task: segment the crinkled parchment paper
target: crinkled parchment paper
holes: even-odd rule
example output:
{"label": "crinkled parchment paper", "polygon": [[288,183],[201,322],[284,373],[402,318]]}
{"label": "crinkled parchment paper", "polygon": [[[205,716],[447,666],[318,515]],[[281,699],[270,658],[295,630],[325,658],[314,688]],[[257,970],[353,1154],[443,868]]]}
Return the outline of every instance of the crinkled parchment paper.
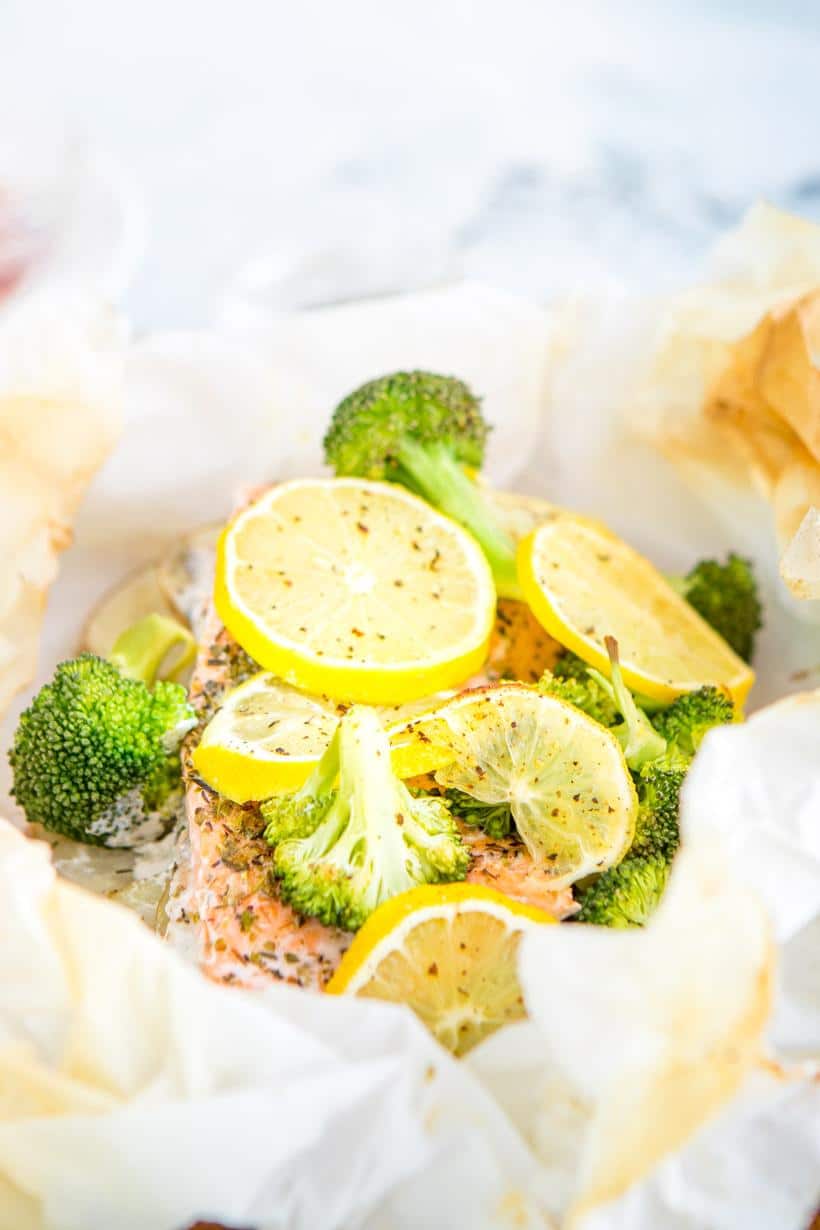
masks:
{"label": "crinkled parchment paper", "polygon": [[88,484],[112,448],[121,430],[123,343],[121,324],[110,312],[68,296],[50,300],[35,300],[0,317],[0,717],[14,695],[34,677],[40,629],[48,588],[56,576],[59,556],[71,542],[74,517]]}
{"label": "crinkled parchment paper", "polygon": [[[725,526],[738,546],[759,536],[771,561],[783,555],[782,576],[797,598],[817,598],[819,564],[794,541],[796,533],[820,502],[820,227],[760,203],[749,211],[739,226],[718,244],[703,277],[682,293],[649,303],[580,303],[560,311],[552,371],[554,406],[559,408],[566,396],[596,405],[599,438],[586,439],[593,449],[616,431],[644,441],[667,460],[650,484],[674,472],[700,501]],[[638,478],[617,466],[610,472],[608,486]],[[658,506],[687,520],[685,495],[679,503]],[[593,427],[589,412],[575,423],[575,435]],[[592,363],[598,368],[598,379],[577,378]],[[818,618],[817,604],[800,612],[803,617]],[[648,512],[638,495],[638,509]]]}
{"label": "crinkled parchment paper", "polygon": [[[820,1199],[820,915],[817,835],[820,824],[820,757],[802,751],[817,746],[820,700],[811,693],[707,738],[685,792],[683,849],[659,915],[645,931],[623,934],[569,927],[548,928],[523,947],[522,976],[531,1020],[496,1034],[459,1065],[448,1058],[409,1015],[386,1005],[324,998],[284,987],[252,994],[211,985],[123,909],[55,879],[44,846],[26,842],[6,825],[0,835],[0,1226],[174,1230],[199,1216],[237,1225],[322,1230],[576,1226],[588,1230],[804,1229]],[[41,672],[74,648],[83,615],[105,585],[158,553],[181,529],[225,515],[236,484],[316,467],[326,410],[350,387],[383,369],[419,365],[458,372],[483,392],[494,432],[489,469],[494,479],[602,513],[666,565],[684,567],[703,551],[740,545],[655,453],[614,428],[602,393],[619,375],[615,327],[581,358],[538,309],[480,288],[465,287],[276,320],[250,334],[149,337],[126,355],[126,435],[92,487],[48,607]],[[783,606],[763,670],[763,696],[801,687],[789,674],[820,664],[812,629]],[[770,555],[748,535],[777,603]],[[776,662],[784,628],[794,666]]]}
{"label": "crinkled parchment paper", "polygon": [[632,1230],[799,1226],[810,1220],[798,1208],[812,1209],[820,1186],[817,1158],[820,1147],[820,872],[817,813],[820,771],[811,750],[820,732],[820,694],[811,692],[763,710],[744,724],[709,733],[684,790],[681,850],[665,897],[651,925],[642,931],[621,933],[585,928],[548,929],[526,940],[521,968],[532,1022],[520,1028],[519,1043],[496,1035],[474,1056],[473,1065],[518,1121],[541,1160],[555,1170],[555,1186],[569,1225],[589,1230]]}

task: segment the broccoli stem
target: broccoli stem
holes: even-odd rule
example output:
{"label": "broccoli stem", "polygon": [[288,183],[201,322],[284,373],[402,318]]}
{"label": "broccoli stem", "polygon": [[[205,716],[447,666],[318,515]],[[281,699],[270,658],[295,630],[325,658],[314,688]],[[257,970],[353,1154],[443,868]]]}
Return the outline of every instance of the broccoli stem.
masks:
{"label": "broccoli stem", "polygon": [[367,801],[361,810],[364,817],[368,822],[383,809],[390,820],[388,827],[391,834],[395,828],[394,805],[396,793],[404,788],[392,772],[389,742],[376,710],[363,706],[355,706],[349,711],[345,722],[340,724],[339,749],[338,753],[341,764],[339,791],[346,799]]}
{"label": "broccoli stem", "polygon": [[171,650],[178,647],[179,652],[169,673],[169,677],[176,677],[193,660],[197,646],[189,630],[176,621],[153,612],[134,623],[119,636],[108,658],[123,676],[151,685],[155,681],[161,667]]}
{"label": "broccoli stem", "polygon": [[522,594],[518,580],[514,542],[498,523],[494,513],[487,504],[480,489],[469,477],[447,447],[441,444],[421,444],[406,436],[396,458],[402,483],[467,529],[479,543],[490,565],[499,597],[522,600]]}
{"label": "broccoli stem", "polygon": [[662,756],[666,749],[666,740],[656,731],[647,717],[638,707],[631,693],[623,681],[620,668],[618,644],[614,637],[608,636],[603,639],[610,659],[611,680],[607,679],[593,668],[589,668],[589,674],[603,687],[609,691],[624,720],[619,726],[611,728],[622,745],[629,769],[636,770],[643,765]]}

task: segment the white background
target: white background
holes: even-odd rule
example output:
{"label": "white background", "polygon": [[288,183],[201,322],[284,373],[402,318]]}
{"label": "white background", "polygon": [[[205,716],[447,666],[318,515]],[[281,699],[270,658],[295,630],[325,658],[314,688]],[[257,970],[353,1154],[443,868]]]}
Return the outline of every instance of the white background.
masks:
{"label": "white background", "polygon": [[127,174],[128,190],[146,203],[148,244],[126,303],[139,327],[186,326],[211,320],[225,288],[239,277],[272,286],[271,300],[289,306],[429,283],[463,273],[544,299],[566,287],[625,281],[653,285],[688,276],[714,234],[730,224],[759,195],[820,218],[820,7],[810,0],[733,0],[669,3],[662,0],[416,0],[397,4],[388,0],[0,0],[0,174],[15,145],[69,151],[84,139],[114,158]]}

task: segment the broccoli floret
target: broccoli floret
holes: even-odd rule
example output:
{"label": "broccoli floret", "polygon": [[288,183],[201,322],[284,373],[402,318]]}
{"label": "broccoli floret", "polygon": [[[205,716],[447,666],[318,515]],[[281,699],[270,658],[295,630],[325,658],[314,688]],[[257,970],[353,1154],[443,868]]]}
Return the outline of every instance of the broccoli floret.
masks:
{"label": "broccoli floret", "polygon": [[629,928],[644,925],[654,911],[662,896],[667,882],[670,866],[669,861],[662,855],[629,855],[622,862],[599,877],[583,894],[581,908],[574,920],[578,922],[618,928]]}
{"label": "broccoli floret", "polygon": [[575,921],[618,928],[641,926],[645,924],[661,900],[673,859],[679,844],[678,812],[680,791],[685,775],[683,771],[665,769],[649,762],[634,774],[639,800],[635,834],[630,850],[622,861],[584,886],[575,888],[582,904]]}
{"label": "broccoli floret", "polygon": [[638,792],[639,806],[633,843],[622,862],[575,890],[582,903],[576,921],[621,928],[644,925],[660,901],[679,842],[679,809],[680,793],[686,773],[707,729],[734,720],[733,703],[716,687],[706,686],[680,697],[667,707],[654,712],[651,720],[623,683],[619,665],[617,643],[611,638],[605,638],[611,664],[611,681],[590,667],[586,672],[624,717],[622,723],[610,726],[621,742]]}
{"label": "broccoli floret", "polygon": [[470,826],[481,828],[489,837],[497,840],[508,836],[514,829],[514,823],[509,803],[503,802],[494,804],[481,801],[462,791],[453,788],[445,791],[444,796],[453,814]]}
{"label": "broccoli floret", "polygon": [[699,561],[686,576],[668,578],[675,588],[694,608],[727,642],[741,658],[748,662],[753,659],[757,631],[762,627],[762,607],[751,562],[733,553],[724,564],[714,560]]}
{"label": "broccoli floret", "polygon": [[[265,805],[268,839],[275,843],[273,865],[282,896],[299,914],[317,917],[326,924],[355,931],[382,902],[420,884],[464,879],[470,859],[445,800],[426,794],[413,795],[391,770],[389,740],[374,709],[355,705],[342,717],[329,750],[305,786],[287,803],[276,799]],[[335,761],[338,765],[338,786],[330,789],[335,773]]]}
{"label": "broccoli floret", "polygon": [[679,845],[679,814],[680,793],[691,758],[676,747],[667,745],[657,759],[645,760],[633,771],[639,802],[635,832],[630,849],[623,861],[577,890],[582,904],[576,921],[621,928],[644,925],[661,899],[673,859]]}
{"label": "broccoli floret", "polygon": [[679,698],[655,717],[655,724],[666,740],[665,750],[658,758],[644,762],[633,774],[640,802],[633,842],[624,860],[579,891],[581,906],[577,921],[620,927],[643,925],[661,899],[669,871],[680,841],[678,820],[681,789],[693,757],[705,732],[713,726],[734,720],[732,703],[717,688],[705,687]]}
{"label": "broccoli floret", "polygon": [[399,482],[469,530],[483,549],[493,573],[498,594],[503,597],[522,598],[516,568],[514,543],[464,467],[481,468],[488,429],[479,400],[464,383],[454,378],[421,371],[391,373],[363,385],[346,397],[336,408],[324,440],[325,458],[337,474]]}
{"label": "broccoli floret", "polygon": [[672,764],[676,759],[687,766],[697,751],[704,736],[712,727],[732,723],[735,716],[733,703],[724,693],[714,686],[708,685],[679,697],[671,705],[654,716],[654,726],[667,743],[666,761]]}
{"label": "broccoli floret", "polygon": [[193,641],[188,633],[173,621],[152,614],[127,631],[115,645],[110,662],[88,652],[59,665],[51,682],[44,686],[21,717],[9,756],[13,774],[13,794],[29,820],[77,841],[98,845],[131,845],[161,829],[179,798],[180,766],[176,748],[197,720],[182,685],[163,680],[147,687],[172,645]]}
{"label": "broccoli floret", "polygon": [[639,801],[639,806],[634,837],[629,852],[630,857],[637,855],[656,855],[671,861],[679,846],[679,827],[678,820],[680,793],[685,777],[684,770],[664,768],[659,762],[646,764],[634,777]]}
{"label": "broccoli floret", "polygon": [[587,663],[573,653],[567,650],[560,655],[551,671],[546,671],[539,684],[541,690],[569,702],[595,720],[607,727],[615,726],[620,716],[610,688],[591,675]]}

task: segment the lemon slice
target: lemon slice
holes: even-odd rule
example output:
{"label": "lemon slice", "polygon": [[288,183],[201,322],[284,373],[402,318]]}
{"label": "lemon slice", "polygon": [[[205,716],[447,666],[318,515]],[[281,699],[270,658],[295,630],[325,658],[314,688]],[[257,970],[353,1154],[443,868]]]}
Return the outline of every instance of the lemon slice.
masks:
{"label": "lemon slice", "polygon": [[727,690],[740,708],[754,681],[754,673],[667,582],[649,561],[600,524],[578,517],[563,516],[542,525],[518,545],[518,569],[523,592],[537,618],[551,635],[588,662],[608,675],[609,661],[603,639],[610,635],[618,641],[623,678],[630,688],[663,702],[709,683]]}
{"label": "lemon slice", "polygon": [[[322,756],[345,703],[299,691],[265,671],[229,693],[205,730],[192,760],[200,777],[222,795],[238,803],[267,798],[299,787]],[[561,648],[544,630],[523,602],[500,600],[487,658],[480,675],[481,683],[509,677],[534,683],[554,661]],[[423,742],[416,719],[428,718],[456,693],[451,690],[397,705],[377,707],[391,740],[393,770],[403,779],[425,775],[446,764],[450,755],[431,741]]]}
{"label": "lemon slice", "polygon": [[481,886],[454,883],[417,888],[391,899],[374,912],[359,931],[326,989],[331,994],[349,993],[405,1004],[421,1018],[443,1046],[461,1056],[501,1026],[527,1016],[517,973],[517,951],[523,931],[556,921],[547,914]]}
{"label": "lemon slice", "polygon": [[[299,788],[326,750],[345,706],[326,697],[312,696],[283,683],[271,674],[263,671],[229,693],[207,726],[193,754],[193,764],[200,778],[223,796],[237,803],[262,800]],[[446,693],[439,697],[379,709],[391,740],[392,765],[402,779],[428,773],[445,762],[448,755],[431,743],[418,740],[407,726],[411,719],[425,713],[429,721],[437,704],[443,703],[452,693]]]}
{"label": "lemon slice", "polygon": [[418,498],[392,484],[344,479],[299,479],[273,487],[240,514],[222,535],[218,549],[215,594],[216,609],[228,629],[251,656],[285,681],[313,693],[368,703],[400,703],[454,686],[479,668],[486,655],[495,609],[495,594],[490,571],[482,552],[470,535]]}
{"label": "lemon slice", "polygon": [[431,721],[438,709],[454,695],[451,690],[433,696],[399,705],[377,708],[390,740],[392,765],[395,772],[402,780],[429,774],[449,761],[449,753],[434,743],[420,738],[418,730],[413,729],[413,722]]}
{"label": "lemon slice", "polygon": [[509,804],[519,834],[533,859],[549,873],[557,890],[589,874],[598,873],[620,861],[632,841],[637,808],[635,789],[618,741],[611,732],[564,701],[517,683],[465,692],[428,717],[418,719],[416,726],[436,748],[449,751],[448,763],[436,771],[436,781],[442,786],[458,789],[487,804]]}
{"label": "lemon slice", "polygon": [[339,711],[327,700],[310,696],[282,683],[267,673],[260,673],[229,693],[206,728],[193,754],[193,764],[199,775],[219,793],[236,802],[262,799],[298,788],[318,761],[331,739],[338,721]]}

